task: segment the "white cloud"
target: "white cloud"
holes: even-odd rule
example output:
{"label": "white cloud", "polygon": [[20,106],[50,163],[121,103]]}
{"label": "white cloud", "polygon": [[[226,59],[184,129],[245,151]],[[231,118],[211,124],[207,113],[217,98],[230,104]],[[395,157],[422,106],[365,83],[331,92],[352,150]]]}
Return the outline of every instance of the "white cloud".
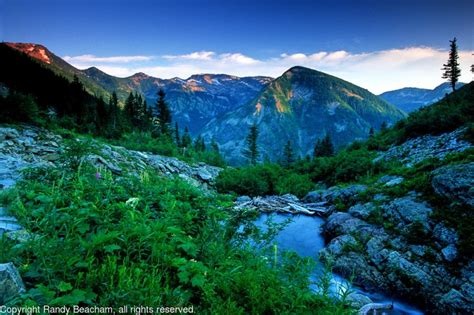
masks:
{"label": "white cloud", "polygon": [[123,63],[138,62],[149,61],[154,58],[150,56],[119,56],[103,57],[99,57],[89,54],[85,55],[73,56],[64,56],[63,59],[70,63]]}
{"label": "white cloud", "polygon": [[[64,59],[81,68],[94,65],[108,74],[122,77],[131,75],[137,72],[143,72],[156,77],[165,78],[179,77],[186,78],[193,74],[204,73],[225,73],[240,76],[264,75],[277,77],[290,67],[298,65],[304,66],[325,72],[366,88],[377,94],[385,91],[409,86],[431,88],[443,82],[441,78],[441,66],[447,61],[448,51],[427,47],[405,47],[407,48],[385,50],[361,53],[354,53],[343,51],[283,54],[272,58],[259,60],[240,53],[224,53],[220,54],[210,51],[201,51],[180,55],[165,55],[150,63],[150,59],[132,59],[138,57],[151,58],[144,56],[127,56],[131,61],[124,61],[126,57],[95,57],[91,55],[72,57],[77,59]],[[469,65],[474,64],[474,51],[459,51],[462,74],[460,81],[467,82],[473,80]]]}
{"label": "white cloud", "polygon": [[200,51],[198,52],[193,52],[189,54],[179,55],[164,55],[163,57],[164,59],[173,60],[211,60],[215,53],[211,51]]}

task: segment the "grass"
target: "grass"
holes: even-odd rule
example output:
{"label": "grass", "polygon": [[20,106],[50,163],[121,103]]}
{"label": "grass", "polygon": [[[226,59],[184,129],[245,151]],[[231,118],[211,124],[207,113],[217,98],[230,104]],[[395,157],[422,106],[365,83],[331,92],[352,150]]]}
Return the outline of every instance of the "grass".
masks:
{"label": "grass", "polygon": [[4,237],[0,240],[1,262],[11,261],[18,267],[27,287],[27,292],[8,303],[12,305],[99,305],[116,307],[121,305],[168,306],[194,306],[194,310],[206,314],[281,314],[347,314],[351,311],[327,296],[310,292],[308,274],[310,270],[308,262],[294,255],[282,255],[277,264],[272,262],[273,248],[267,247],[260,250],[246,246],[248,237],[236,232],[246,219],[237,217],[229,210],[230,202],[227,197],[217,195],[210,197],[182,181],[162,178],[150,171],[144,171],[138,176],[114,177],[109,171],[72,163],[64,169],[40,169],[28,172],[15,188],[3,194],[1,200],[33,236],[23,243],[16,243]]}

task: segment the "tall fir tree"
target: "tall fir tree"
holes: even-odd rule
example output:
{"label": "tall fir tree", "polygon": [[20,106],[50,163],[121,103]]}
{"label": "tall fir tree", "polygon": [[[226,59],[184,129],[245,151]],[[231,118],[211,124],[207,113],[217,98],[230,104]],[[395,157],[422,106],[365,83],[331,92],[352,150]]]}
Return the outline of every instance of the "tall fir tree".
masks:
{"label": "tall fir tree", "polygon": [[291,143],[292,142],[288,140],[284,147],[283,158],[283,165],[287,167],[289,167],[295,160],[293,149]]}
{"label": "tall fir tree", "polygon": [[182,146],[181,145],[181,141],[179,129],[178,122],[175,122],[174,134],[175,142],[178,147]]}
{"label": "tall fir tree", "polygon": [[328,133],[323,139],[318,139],[314,148],[313,157],[329,157],[334,155],[334,147],[332,143],[332,141]]}
{"label": "tall fir tree", "polygon": [[459,66],[458,59],[459,59],[456,36],[454,39],[450,41],[450,48],[449,57],[447,63],[442,66],[443,73],[442,78],[447,80],[451,85],[453,91],[455,91],[456,85],[461,74],[461,70]]}
{"label": "tall fir tree", "polygon": [[251,165],[256,165],[259,157],[258,144],[257,146],[258,134],[259,134],[257,125],[255,123],[250,127],[248,136],[246,138],[246,147],[243,151],[243,155],[248,161]]}
{"label": "tall fir tree", "polygon": [[369,137],[373,137],[375,132],[374,133],[374,129],[372,126],[369,131]]}
{"label": "tall fir tree", "polygon": [[110,113],[111,127],[114,132],[118,129],[119,122],[120,116],[120,109],[118,105],[118,100],[116,92],[114,91],[111,96],[109,100],[109,107]]}
{"label": "tall fir tree", "polygon": [[191,146],[192,140],[189,133],[188,127],[185,127],[185,128],[181,141],[181,146],[184,148],[189,148]]}
{"label": "tall fir tree", "polygon": [[157,116],[159,120],[160,124],[160,128],[161,134],[169,134],[170,129],[169,126],[171,122],[171,113],[169,108],[165,100],[165,93],[161,88],[158,92],[157,109]]}
{"label": "tall fir tree", "polygon": [[214,136],[211,141],[211,142],[210,146],[212,151],[218,153],[220,153],[218,144],[217,143],[215,140]]}

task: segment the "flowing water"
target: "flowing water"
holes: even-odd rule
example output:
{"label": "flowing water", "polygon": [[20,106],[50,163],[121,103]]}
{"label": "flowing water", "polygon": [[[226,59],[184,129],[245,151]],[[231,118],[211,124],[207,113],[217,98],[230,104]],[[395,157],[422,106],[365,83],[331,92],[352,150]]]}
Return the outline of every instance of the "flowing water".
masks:
{"label": "flowing water", "polygon": [[[311,279],[316,283],[323,273],[323,267],[318,258],[318,254],[321,249],[325,247],[324,238],[321,233],[321,227],[324,222],[323,218],[301,215],[269,214],[262,214],[256,222],[257,226],[264,230],[267,228],[266,223],[270,216],[273,222],[278,223],[284,222],[290,218],[291,222],[282,230],[276,235],[275,240],[279,250],[291,250],[303,257],[310,257],[316,261],[316,267],[311,275]],[[392,298],[380,293],[368,293],[355,286],[350,286],[346,280],[333,273],[331,281],[331,290],[334,292],[339,292],[350,287],[350,290],[363,294],[371,298],[374,302],[381,303],[393,303],[394,307],[393,310],[386,311],[382,314],[405,315],[421,315],[424,313],[407,303]],[[315,285],[313,290],[317,290]]]}

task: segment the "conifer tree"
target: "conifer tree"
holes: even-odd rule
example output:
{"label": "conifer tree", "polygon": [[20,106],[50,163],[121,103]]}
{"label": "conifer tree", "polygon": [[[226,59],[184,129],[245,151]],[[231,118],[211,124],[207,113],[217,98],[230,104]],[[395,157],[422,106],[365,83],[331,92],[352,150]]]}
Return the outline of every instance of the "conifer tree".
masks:
{"label": "conifer tree", "polygon": [[334,148],[330,137],[329,134],[325,134],[327,135],[322,139],[318,139],[315,146],[313,154],[314,157],[329,157],[334,155]]}
{"label": "conifer tree", "polygon": [[117,128],[118,122],[119,120],[120,110],[118,106],[118,100],[116,92],[114,91],[111,96],[109,100],[109,105],[111,124],[112,129],[114,132]]}
{"label": "conifer tree", "polygon": [[248,136],[246,138],[246,147],[243,152],[244,157],[246,158],[251,165],[256,165],[259,157],[258,147],[257,143],[258,135],[258,128],[256,124],[255,123],[250,127]]}
{"label": "conifer tree", "polygon": [[385,131],[387,128],[387,124],[384,120],[384,123],[383,121],[380,127],[380,130],[383,131]]}
{"label": "conifer tree", "polygon": [[184,133],[182,137],[181,144],[182,147],[187,148],[191,145],[192,141],[190,136],[189,133],[188,127],[185,127]]}
{"label": "conifer tree", "polygon": [[290,142],[289,139],[284,148],[284,157],[283,162],[284,166],[289,167],[294,161],[294,154],[293,149],[291,144],[291,140]]}
{"label": "conifer tree", "polygon": [[369,137],[373,137],[374,135],[374,129],[372,126],[369,131]]}
{"label": "conifer tree", "polygon": [[160,123],[160,128],[161,134],[169,134],[169,126],[171,122],[171,113],[168,106],[165,101],[165,93],[161,88],[158,92],[157,109],[158,114],[157,115],[158,118]]}
{"label": "conifer tree", "polygon": [[214,136],[211,141],[210,147],[211,145],[211,150],[214,152],[219,153],[219,147],[216,141],[215,140]]}
{"label": "conifer tree", "polygon": [[450,39],[450,48],[449,57],[447,63],[442,66],[443,73],[442,78],[447,80],[451,85],[453,91],[455,91],[455,87],[461,74],[461,70],[459,67],[458,59],[459,59],[457,48],[456,37],[451,41]]}
{"label": "conifer tree", "polygon": [[136,107],[137,107],[135,95],[131,91],[125,102],[124,110],[126,117],[125,117],[127,121],[128,121],[132,128],[136,126],[137,124],[137,118]]}
{"label": "conifer tree", "polygon": [[179,122],[175,122],[174,135],[175,133],[175,142],[178,147],[180,147],[181,146],[181,142],[178,123]]}

